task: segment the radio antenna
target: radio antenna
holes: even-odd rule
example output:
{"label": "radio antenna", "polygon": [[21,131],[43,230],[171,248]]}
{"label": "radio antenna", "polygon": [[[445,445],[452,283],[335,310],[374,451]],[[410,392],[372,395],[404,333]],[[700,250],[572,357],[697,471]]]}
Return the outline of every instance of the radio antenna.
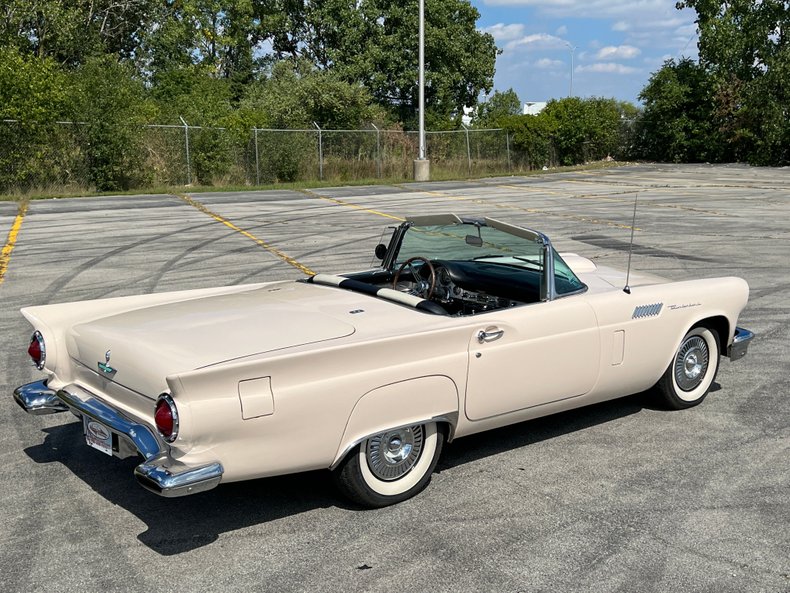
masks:
{"label": "radio antenna", "polygon": [[631,289],[629,284],[630,278],[630,272],[632,252],[633,248],[634,236],[635,224],[637,207],[638,195],[638,191],[635,196],[634,207],[631,229],[631,235],[630,239],[628,261],[626,281],[625,286],[623,290],[626,294],[631,294]]}

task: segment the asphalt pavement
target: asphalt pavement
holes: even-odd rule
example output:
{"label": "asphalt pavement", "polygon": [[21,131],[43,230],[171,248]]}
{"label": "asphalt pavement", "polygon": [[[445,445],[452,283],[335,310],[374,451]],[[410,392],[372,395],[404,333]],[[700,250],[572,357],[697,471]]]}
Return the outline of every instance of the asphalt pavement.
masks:
{"label": "asphalt pavement", "polygon": [[[230,591],[665,592],[790,592],[790,353],[790,169],[697,165],[641,165],[600,170],[464,181],[311,190],[104,197],[32,201],[21,221],[14,246],[4,245],[7,268],[0,281],[0,425],[0,592]],[[680,412],[665,411],[646,393],[457,440],[446,448],[430,486],[415,498],[387,509],[364,511],[351,507],[335,492],[325,471],[224,485],[196,496],[164,500],[140,488],[132,477],[135,461],[111,459],[84,445],[81,424],[70,414],[28,417],[11,399],[14,387],[40,377],[25,354],[31,329],[18,311],[21,306],[303,277],[306,273],[351,271],[372,265],[374,247],[404,215],[446,212],[490,217],[535,228],[549,235],[560,252],[575,252],[612,267],[626,268],[635,196],[639,195],[632,267],[677,280],[735,275],[747,279],[752,295],[739,323],[758,334],[744,360],[723,360],[714,389],[702,405]],[[6,241],[17,215],[15,204],[0,203],[0,242]]]}

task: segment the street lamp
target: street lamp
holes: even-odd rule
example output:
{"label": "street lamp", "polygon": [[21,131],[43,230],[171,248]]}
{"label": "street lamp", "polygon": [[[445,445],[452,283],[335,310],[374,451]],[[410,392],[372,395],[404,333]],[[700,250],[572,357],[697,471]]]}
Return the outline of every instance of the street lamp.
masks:
{"label": "street lamp", "polygon": [[570,82],[568,98],[569,97],[573,96],[573,87],[574,65],[574,53],[577,47],[566,41],[565,44],[571,52],[571,59]]}
{"label": "street lamp", "polygon": [[419,79],[418,83],[419,89],[419,149],[418,158],[414,162],[414,175],[415,181],[425,181],[429,180],[429,162],[426,158],[426,150],[424,120],[425,103],[424,98],[424,0],[419,0]]}

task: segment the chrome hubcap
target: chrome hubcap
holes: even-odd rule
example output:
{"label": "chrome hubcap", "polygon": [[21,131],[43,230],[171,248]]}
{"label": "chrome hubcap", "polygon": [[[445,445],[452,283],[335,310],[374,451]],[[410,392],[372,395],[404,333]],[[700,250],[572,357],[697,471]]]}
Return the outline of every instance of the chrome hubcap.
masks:
{"label": "chrome hubcap", "polygon": [[691,391],[700,385],[706,374],[708,366],[709,357],[707,344],[703,338],[699,336],[692,336],[684,342],[679,350],[675,360],[674,369],[674,375],[678,386],[684,391]]}
{"label": "chrome hubcap", "polygon": [[421,425],[384,432],[368,439],[366,447],[366,455],[369,467],[372,473],[378,478],[385,481],[392,481],[401,478],[414,467],[422,452],[424,439],[423,429]]}

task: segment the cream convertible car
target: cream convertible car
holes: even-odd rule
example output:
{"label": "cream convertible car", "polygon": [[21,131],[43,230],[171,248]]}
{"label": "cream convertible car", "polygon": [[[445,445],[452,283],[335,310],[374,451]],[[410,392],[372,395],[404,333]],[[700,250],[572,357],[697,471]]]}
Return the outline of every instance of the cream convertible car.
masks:
{"label": "cream convertible car", "polygon": [[319,274],[302,280],[138,296],[25,308],[22,312],[35,328],[28,353],[49,378],[17,388],[14,398],[28,413],[42,414],[69,410],[82,420],[86,443],[107,455],[143,457],[134,474],[142,486],[166,497],[201,492],[226,482],[325,468],[331,469],[341,490],[360,505],[378,507],[406,500],[426,486],[446,440],[642,391],[654,386],[671,409],[700,404],[712,384],[722,354],[734,360],[744,355],[753,334],[735,325],[749,295],[746,281],[733,277],[680,282],[633,274],[629,290],[623,273],[600,267],[579,255],[559,255],[544,234],[491,219],[462,219],[454,215],[412,217],[395,230],[388,246],[377,246],[380,268],[340,276]]}

